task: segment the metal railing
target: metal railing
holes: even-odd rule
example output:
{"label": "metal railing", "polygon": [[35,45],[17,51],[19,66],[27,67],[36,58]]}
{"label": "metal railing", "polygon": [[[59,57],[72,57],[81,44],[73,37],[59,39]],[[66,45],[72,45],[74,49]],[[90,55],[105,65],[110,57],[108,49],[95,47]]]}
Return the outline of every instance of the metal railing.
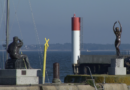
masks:
{"label": "metal railing", "polygon": [[94,81],[91,71],[91,69],[87,66],[86,66],[89,70],[91,78],[92,78],[93,83],[95,90],[97,90],[97,88]]}

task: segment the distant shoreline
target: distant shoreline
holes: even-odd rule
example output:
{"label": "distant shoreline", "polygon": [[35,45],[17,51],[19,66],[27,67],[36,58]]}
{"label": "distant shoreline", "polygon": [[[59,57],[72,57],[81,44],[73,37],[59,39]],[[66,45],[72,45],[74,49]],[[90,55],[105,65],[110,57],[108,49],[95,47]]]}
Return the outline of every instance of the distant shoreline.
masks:
{"label": "distant shoreline", "polygon": [[[116,50],[87,50],[89,51],[85,50],[80,50],[83,52],[114,52]],[[54,52],[52,51],[57,52],[61,51],[66,52],[66,51],[71,52],[71,50],[47,50],[49,53],[49,51]],[[43,50],[20,50],[23,51],[45,51]],[[123,51],[129,51],[130,53],[130,50],[120,50]],[[7,51],[5,50],[0,50],[1,51]]]}

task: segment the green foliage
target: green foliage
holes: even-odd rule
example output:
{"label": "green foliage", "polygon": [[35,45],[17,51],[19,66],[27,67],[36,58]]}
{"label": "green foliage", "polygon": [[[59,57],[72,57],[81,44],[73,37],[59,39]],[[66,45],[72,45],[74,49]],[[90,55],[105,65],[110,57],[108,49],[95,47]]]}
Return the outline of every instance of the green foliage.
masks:
{"label": "green foliage", "polygon": [[92,85],[90,86],[94,87],[93,81],[91,80],[86,80],[85,84]]}
{"label": "green foliage", "polygon": [[[130,85],[130,75],[93,75],[93,77],[96,83],[103,83],[105,80],[105,83],[124,83],[128,85]],[[91,79],[90,75],[67,75],[64,80],[65,83],[70,83],[73,78],[74,82],[75,83],[79,83],[84,82],[82,83],[86,82],[85,83],[90,85],[93,86],[93,83]]]}

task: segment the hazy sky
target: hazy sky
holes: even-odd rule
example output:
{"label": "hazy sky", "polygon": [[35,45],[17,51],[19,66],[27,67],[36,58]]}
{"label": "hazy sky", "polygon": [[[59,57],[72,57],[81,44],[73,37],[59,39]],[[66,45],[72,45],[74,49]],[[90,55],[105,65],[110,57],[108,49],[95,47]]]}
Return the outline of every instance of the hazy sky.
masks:
{"label": "hazy sky", "polygon": [[[114,34],[112,29],[114,22],[118,20],[121,22],[123,30],[121,40],[122,43],[130,43],[130,39],[129,41],[130,35],[130,0],[31,0],[29,5],[29,0],[10,0],[10,39],[11,41],[13,36],[17,36],[22,39],[23,39],[25,45],[26,44],[37,44],[39,39],[39,41],[43,44],[45,43],[44,37],[45,39],[45,37],[50,39],[49,43],[70,43],[71,41],[71,18],[75,12],[77,17],[82,17],[83,19],[83,42],[86,43],[90,43],[113,44],[116,38]],[[6,0],[0,0],[0,31],[1,31],[0,35],[1,41],[6,39],[5,38],[5,11],[6,13],[5,6]],[[35,22],[32,22],[34,18]],[[33,16],[32,18],[32,13],[33,11]],[[32,8],[30,8],[30,5],[31,5]],[[115,26],[119,26],[118,24]],[[38,30],[38,34],[36,33]],[[35,27],[36,24],[36,29]],[[21,29],[21,34],[20,32]]]}

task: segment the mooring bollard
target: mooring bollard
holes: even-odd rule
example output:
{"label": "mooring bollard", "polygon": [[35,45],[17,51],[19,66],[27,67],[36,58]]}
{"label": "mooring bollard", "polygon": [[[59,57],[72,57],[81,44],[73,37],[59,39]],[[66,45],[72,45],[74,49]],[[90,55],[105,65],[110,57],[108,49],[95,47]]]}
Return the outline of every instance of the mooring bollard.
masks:
{"label": "mooring bollard", "polygon": [[53,66],[53,78],[52,83],[61,83],[59,70],[59,63],[54,63]]}

